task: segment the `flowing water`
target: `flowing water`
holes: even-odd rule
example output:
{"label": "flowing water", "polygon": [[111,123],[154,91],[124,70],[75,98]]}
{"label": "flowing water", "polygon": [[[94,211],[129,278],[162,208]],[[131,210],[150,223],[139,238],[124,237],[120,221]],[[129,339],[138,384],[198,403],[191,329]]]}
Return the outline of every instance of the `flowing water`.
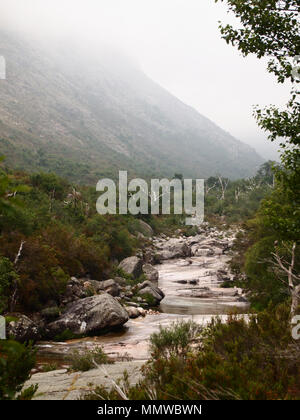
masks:
{"label": "flowing water", "polygon": [[216,272],[225,268],[229,257],[225,255],[214,255],[210,257],[195,257],[177,260],[170,260],[156,266],[159,272],[159,286],[166,295],[160,306],[161,313],[130,320],[119,330],[100,336],[68,341],[63,343],[43,342],[38,344],[38,354],[40,363],[54,361],[61,365],[65,364],[68,357],[74,350],[91,349],[101,344],[107,354],[118,360],[134,359],[139,360],[146,360],[148,356],[148,340],[151,334],[159,329],[159,326],[167,326],[175,321],[193,319],[196,323],[204,324],[210,321],[213,316],[218,315],[224,317],[234,309],[241,313],[245,313],[248,308],[248,303],[240,302],[236,296],[238,292],[237,289],[220,289],[220,282],[217,278]]}

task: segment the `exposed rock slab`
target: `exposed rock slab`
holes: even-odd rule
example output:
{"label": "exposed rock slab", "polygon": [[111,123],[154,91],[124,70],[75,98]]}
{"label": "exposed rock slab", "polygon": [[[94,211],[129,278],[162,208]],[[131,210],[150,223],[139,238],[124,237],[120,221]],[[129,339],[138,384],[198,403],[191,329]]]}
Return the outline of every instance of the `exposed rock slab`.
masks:
{"label": "exposed rock slab", "polygon": [[39,373],[35,374],[25,383],[24,388],[38,384],[38,390],[33,400],[75,400],[81,397],[94,387],[99,386],[103,386],[109,390],[113,385],[113,382],[123,377],[124,370],[128,371],[129,383],[132,385],[136,384],[141,377],[140,368],[146,361],[135,360],[137,361],[117,362],[111,365],[104,365],[92,370],[85,372],[79,372],[67,373],[66,369],[59,370],[43,373]]}

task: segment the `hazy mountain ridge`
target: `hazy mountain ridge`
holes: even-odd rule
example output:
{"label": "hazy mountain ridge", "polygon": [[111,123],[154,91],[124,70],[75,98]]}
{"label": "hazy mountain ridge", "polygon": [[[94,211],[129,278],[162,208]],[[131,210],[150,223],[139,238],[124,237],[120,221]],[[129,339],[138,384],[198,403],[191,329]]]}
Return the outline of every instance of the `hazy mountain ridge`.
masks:
{"label": "hazy mountain ridge", "polygon": [[131,175],[147,176],[171,176],[176,172],[181,172],[187,177],[205,177],[219,173],[232,178],[243,177],[253,174],[264,160],[250,147],[240,142],[202,115],[173,96],[150,79],[129,60],[106,52],[97,51],[92,54],[78,49],[70,50],[62,48],[55,50],[43,50],[1,32],[0,37],[0,52],[7,60],[7,80],[0,80],[0,152],[6,155],[7,164],[29,170],[54,170],[77,181],[95,182],[99,176],[117,176],[118,170],[128,170]]}

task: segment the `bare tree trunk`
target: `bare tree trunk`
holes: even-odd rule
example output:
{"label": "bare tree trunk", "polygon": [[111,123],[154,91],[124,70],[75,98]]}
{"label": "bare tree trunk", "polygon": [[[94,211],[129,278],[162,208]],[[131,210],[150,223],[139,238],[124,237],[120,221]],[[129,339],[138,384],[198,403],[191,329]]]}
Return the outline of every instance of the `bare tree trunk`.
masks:
{"label": "bare tree trunk", "polygon": [[[17,303],[18,297],[18,284],[17,279],[14,279],[13,286],[13,290],[12,295],[10,300],[10,304],[9,306],[10,312],[14,312]],[[23,249],[25,242],[26,241],[21,241],[21,243],[18,252],[14,261],[14,266],[16,267],[20,258],[22,254]]]}
{"label": "bare tree trunk", "polygon": [[299,307],[300,303],[300,285],[297,285],[291,293],[292,297],[291,310],[291,314],[292,316],[296,314],[297,308]]}
{"label": "bare tree trunk", "polygon": [[220,175],[219,177],[218,177],[222,192],[220,199],[220,200],[224,200],[225,198],[225,193],[227,189],[229,181],[230,180],[225,181],[225,179],[224,181]]}
{"label": "bare tree trunk", "polygon": [[237,188],[235,191],[235,199],[237,203],[239,200],[239,199],[241,192],[240,188]]}
{"label": "bare tree trunk", "polygon": [[205,190],[205,194],[208,195],[210,191],[211,190],[215,188],[216,187],[216,183],[214,183],[214,185],[210,187],[206,186]]}
{"label": "bare tree trunk", "polygon": [[52,211],[52,207],[55,196],[55,188],[54,188],[51,193],[50,198],[49,212],[51,213]]}
{"label": "bare tree trunk", "polygon": [[292,300],[291,307],[291,314],[292,318],[295,315],[297,308],[300,304],[300,284],[298,284],[300,281],[300,276],[294,274],[295,259],[295,255],[296,243],[293,244],[291,251],[291,261],[288,265],[288,267],[284,266],[283,259],[276,253],[271,254],[275,257],[276,262],[275,265],[279,267],[282,272],[287,275],[288,281],[289,290],[291,295]]}

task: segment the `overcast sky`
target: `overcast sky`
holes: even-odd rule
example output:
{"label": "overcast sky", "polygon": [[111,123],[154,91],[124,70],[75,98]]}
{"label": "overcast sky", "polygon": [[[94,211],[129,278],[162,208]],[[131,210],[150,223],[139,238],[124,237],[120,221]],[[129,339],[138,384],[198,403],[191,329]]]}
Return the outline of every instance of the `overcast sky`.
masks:
{"label": "overcast sky", "polygon": [[289,86],[277,85],[275,77],[267,73],[265,62],[254,57],[243,58],[238,51],[221,39],[217,22],[235,22],[235,18],[227,13],[226,3],[215,4],[214,0],[0,0],[0,25],[16,30],[25,31],[35,37],[59,40],[67,38],[85,40],[89,43],[111,44],[137,60],[146,74],[183,101],[192,106],[236,137],[253,146],[266,158],[274,158],[277,147],[266,140],[266,135],[257,126],[252,114],[253,105],[258,104],[262,106],[270,104],[283,105],[288,101]]}

